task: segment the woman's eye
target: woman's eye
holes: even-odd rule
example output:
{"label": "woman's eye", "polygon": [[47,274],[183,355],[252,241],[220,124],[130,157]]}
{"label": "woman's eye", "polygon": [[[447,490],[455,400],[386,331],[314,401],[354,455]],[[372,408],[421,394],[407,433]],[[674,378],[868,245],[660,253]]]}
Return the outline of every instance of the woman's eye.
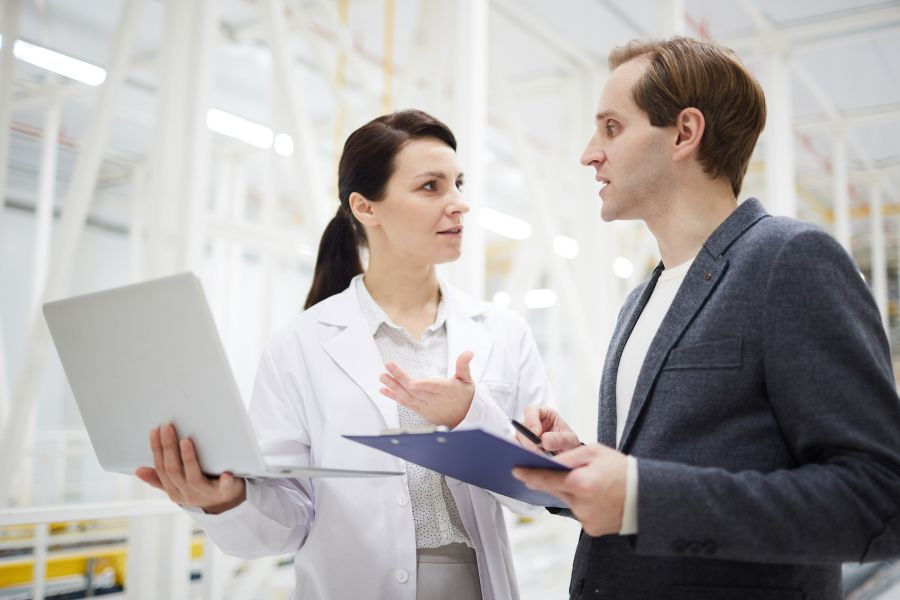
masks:
{"label": "woman's eye", "polygon": [[456,186],[458,190],[462,190],[462,189],[464,185],[464,181],[463,180],[459,180],[456,182]]}
{"label": "woman's eye", "polygon": [[607,121],[606,125],[607,133],[611,136],[616,134],[618,130],[618,126],[616,124],[611,121]]}
{"label": "woman's eye", "polygon": [[421,188],[427,191],[435,191],[437,187],[437,182],[432,180],[426,183]]}

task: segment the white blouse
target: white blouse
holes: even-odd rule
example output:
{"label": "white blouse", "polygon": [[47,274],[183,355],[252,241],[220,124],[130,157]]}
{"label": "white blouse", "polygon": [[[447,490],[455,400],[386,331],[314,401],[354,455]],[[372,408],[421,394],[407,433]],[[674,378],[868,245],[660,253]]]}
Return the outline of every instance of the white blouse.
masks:
{"label": "white blouse", "polygon": [[[447,352],[446,309],[442,292],[435,320],[422,334],[420,339],[416,340],[401,326],[394,324],[372,297],[360,276],[354,279],[354,283],[361,307],[383,362],[393,361],[413,378],[447,378]],[[412,463],[407,463],[407,476],[411,505],[414,519],[417,548],[435,548],[454,543],[473,545],[465,530],[455,502],[443,475]],[[397,403],[400,427],[406,429],[431,425],[428,421],[413,411]]]}

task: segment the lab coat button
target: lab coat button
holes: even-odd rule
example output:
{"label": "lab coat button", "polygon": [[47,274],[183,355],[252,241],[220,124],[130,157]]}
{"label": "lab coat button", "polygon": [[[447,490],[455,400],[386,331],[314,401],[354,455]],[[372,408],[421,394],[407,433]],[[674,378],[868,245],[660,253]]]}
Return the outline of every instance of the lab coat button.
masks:
{"label": "lab coat button", "polygon": [[406,506],[408,502],[408,498],[407,497],[404,493],[401,493],[397,495],[397,503],[401,506]]}
{"label": "lab coat button", "polygon": [[406,583],[409,578],[408,571],[401,569],[396,572],[396,578],[399,583]]}

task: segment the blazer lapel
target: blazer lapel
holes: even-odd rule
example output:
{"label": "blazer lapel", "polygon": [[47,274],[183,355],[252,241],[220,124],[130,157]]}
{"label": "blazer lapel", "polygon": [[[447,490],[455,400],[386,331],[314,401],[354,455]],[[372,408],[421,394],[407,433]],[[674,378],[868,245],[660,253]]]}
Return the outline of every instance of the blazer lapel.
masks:
{"label": "blazer lapel", "polygon": [[615,436],[617,425],[617,401],[616,388],[618,368],[625,345],[652,293],[663,269],[661,262],[654,270],[637,300],[620,318],[620,324],[625,324],[615,330],[608,349],[601,380],[600,401],[598,419],[598,441],[606,446],[615,447]]}
{"label": "blazer lapel", "polygon": [[[624,452],[630,442],[642,411],[652,394],[654,386],[663,364],[671,349],[678,341],[724,276],[730,262],[724,256],[732,244],[757,222],[768,215],[758,200],[751,198],[741,204],[709,237],[695,259],[651,343],[639,374],[633,398],[618,449]],[[646,300],[639,306],[643,310]],[[615,386],[615,376],[611,385]],[[614,367],[618,368],[618,359]]]}
{"label": "blazer lapel", "polygon": [[323,344],[324,349],[344,372],[351,378],[376,406],[384,419],[386,428],[399,428],[399,415],[396,403],[379,392],[382,386],[378,378],[385,370],[380,354],[360,308],[353,284],[348,289],[337,296],[332,304],[324,311],[318,320],[333,325],[344,326],[343,330]]}
{"label": "blazer lapel", "polygon": [[728,260],[717,261],[702,249],[691,266],[656,334],[652,341],[640,371],[619,447],[622,452],[627,444],[637,421],[650,395],[662,366],[670,350],[699,311],[722,277],[728,266]]}

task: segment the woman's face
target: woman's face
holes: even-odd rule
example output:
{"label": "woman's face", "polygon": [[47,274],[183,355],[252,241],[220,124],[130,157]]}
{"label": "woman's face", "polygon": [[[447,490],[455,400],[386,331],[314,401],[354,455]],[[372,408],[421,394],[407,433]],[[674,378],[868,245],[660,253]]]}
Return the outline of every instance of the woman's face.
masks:
{"label": "woman's face", "polygon": [[455,260],[460,256],[463,232],[462,216],[470,210],[461,193],[463,178],[455,151],[443,142],[432,137],[408,141],[394,158],[394,171],[387,184],[383,200],[371,203],[372,217],[367,228],[370,252],[377,252],[383,248],[395,257],[406,256],[423,264],[438,264]]}

